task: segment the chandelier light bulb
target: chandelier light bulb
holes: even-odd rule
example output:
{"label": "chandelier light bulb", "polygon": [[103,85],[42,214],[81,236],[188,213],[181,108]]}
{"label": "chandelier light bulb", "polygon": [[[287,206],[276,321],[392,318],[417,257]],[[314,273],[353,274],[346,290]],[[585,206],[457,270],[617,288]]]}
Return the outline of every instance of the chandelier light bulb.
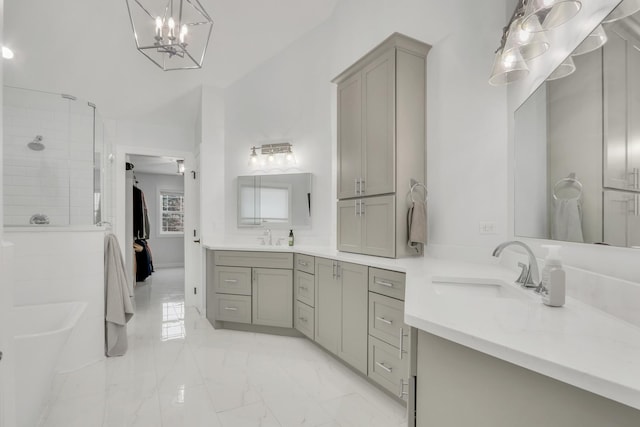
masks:
{"label": "chandelier light bulb", "polygon": [[156,37],[159,38],[157,37],[161,38],[162,36],[163,19],[159,16],[157,16],[155,20],[156,30]]}
{"label": "chandelier light bulb", "polygon": [[172,16],[168,19],[169,37],[173,37],[175,36],[174,32],[175,28],[175,22]]}
{"label": "chandelier light bulb", "polygon": [[181,28],[179,36],[179,40],[181,44],[183,44],[185,43],[185,39],[188,32],[188,29],[186,25],[182,25]]}

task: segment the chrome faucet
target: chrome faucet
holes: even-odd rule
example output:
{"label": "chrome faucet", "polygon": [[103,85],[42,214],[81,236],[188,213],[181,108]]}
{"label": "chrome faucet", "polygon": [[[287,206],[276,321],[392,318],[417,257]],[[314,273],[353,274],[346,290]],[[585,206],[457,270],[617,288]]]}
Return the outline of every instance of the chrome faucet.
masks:
{"label": "chrome faucet", "polygon": [[265,236],[265,240],[266,244],[270,246],[273,245],[272,236],[271,230],[269,228],[265,229],[265,230],[263,234]]}
{"label": "chrome faucet", "polygon": [[525,265],[522,263],[518,263],[522,270],[520,275],[516,281],[516,283],[520,283],[522,287],[529,288],[536,288],[536,292],[540,292],[542,289],[542,284],[536,258],[529,246],[522,242],[518,241],[506,241],[497,246],[494,250],[492,255],[497,258],[507,246],[515,245],[524,248],[528,255],[529,259],[529,264]]}

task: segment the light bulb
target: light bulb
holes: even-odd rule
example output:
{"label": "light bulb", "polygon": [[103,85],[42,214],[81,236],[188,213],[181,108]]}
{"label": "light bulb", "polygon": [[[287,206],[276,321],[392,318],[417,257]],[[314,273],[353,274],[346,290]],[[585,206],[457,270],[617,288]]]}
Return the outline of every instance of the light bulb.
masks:
{"label": "light bulb", "polygon": [[169,37],[174,37],[175,23],[175,22],[172,16],[168,19]]}
{"label": "light bulb", "polygon": [[516,59],[515,55],[510,53],[506,55],[505,55],[503,59],[503,62],[506,67],[511,67],[515,63]]}
{"label": "light bulb", "polygon": [[268,162],[272,163],[275,159],[275,157],[273,153],[270,153],[267,158]]}
{"label": "light bulb", "polygon": [[9,48],[5,46],[2,46],[2,57],[5,59],[10,59],[14,58],[14,55],[13,51]]}
{"label": "light bulb", "polygon": [[527,42],[532,38],[533,34],[530,32],[523,29],[520,29],[519,33],[518,34],[518,38],[523,44]]}
{"label": "light bulb", "polygon": [[184,44],[186,35],[187,35],[188,31],[187,27],[186,25],[182,25],[179,36],[179,40],[181,44]]}
{"label": "light bulb", "polygon": [[155,21],[156,27],[156,37],[162,37],[162,31],[163,21],[161,17],[159,16],[157,16]]}
{"label": "light bulb", "polygon": [[293,160],[293,154],[290,152],[286,154],[286,160],[289,162]]}

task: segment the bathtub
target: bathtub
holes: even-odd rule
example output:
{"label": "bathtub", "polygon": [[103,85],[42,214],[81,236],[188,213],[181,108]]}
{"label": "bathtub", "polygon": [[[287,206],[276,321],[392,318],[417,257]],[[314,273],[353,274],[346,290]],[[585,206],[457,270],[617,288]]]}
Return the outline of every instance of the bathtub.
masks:
{"label": "bathtub", "polygon": [[16,327],[15,346],[16,419],[18,427],[30,427],[36,425],[47,402],[51,391],[52,382],[60,354],[67,341],[72,330],[88,304],[84,302],[69,302],[38,305],[29,305],[14,307],[14,323]]}

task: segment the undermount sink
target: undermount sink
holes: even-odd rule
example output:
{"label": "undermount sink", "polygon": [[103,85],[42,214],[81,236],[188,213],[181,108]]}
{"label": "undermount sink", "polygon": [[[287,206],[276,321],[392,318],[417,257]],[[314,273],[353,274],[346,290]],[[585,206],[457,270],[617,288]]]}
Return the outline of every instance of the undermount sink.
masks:
{"label": "undermount sink", "polygon": [[437,276],[432,278],[432,283],[436,294],[441,295],[492,298],[529,299],[532,297],[530,293],[513,285],[498,279],[484,278],[451,277],[445,276]]}

